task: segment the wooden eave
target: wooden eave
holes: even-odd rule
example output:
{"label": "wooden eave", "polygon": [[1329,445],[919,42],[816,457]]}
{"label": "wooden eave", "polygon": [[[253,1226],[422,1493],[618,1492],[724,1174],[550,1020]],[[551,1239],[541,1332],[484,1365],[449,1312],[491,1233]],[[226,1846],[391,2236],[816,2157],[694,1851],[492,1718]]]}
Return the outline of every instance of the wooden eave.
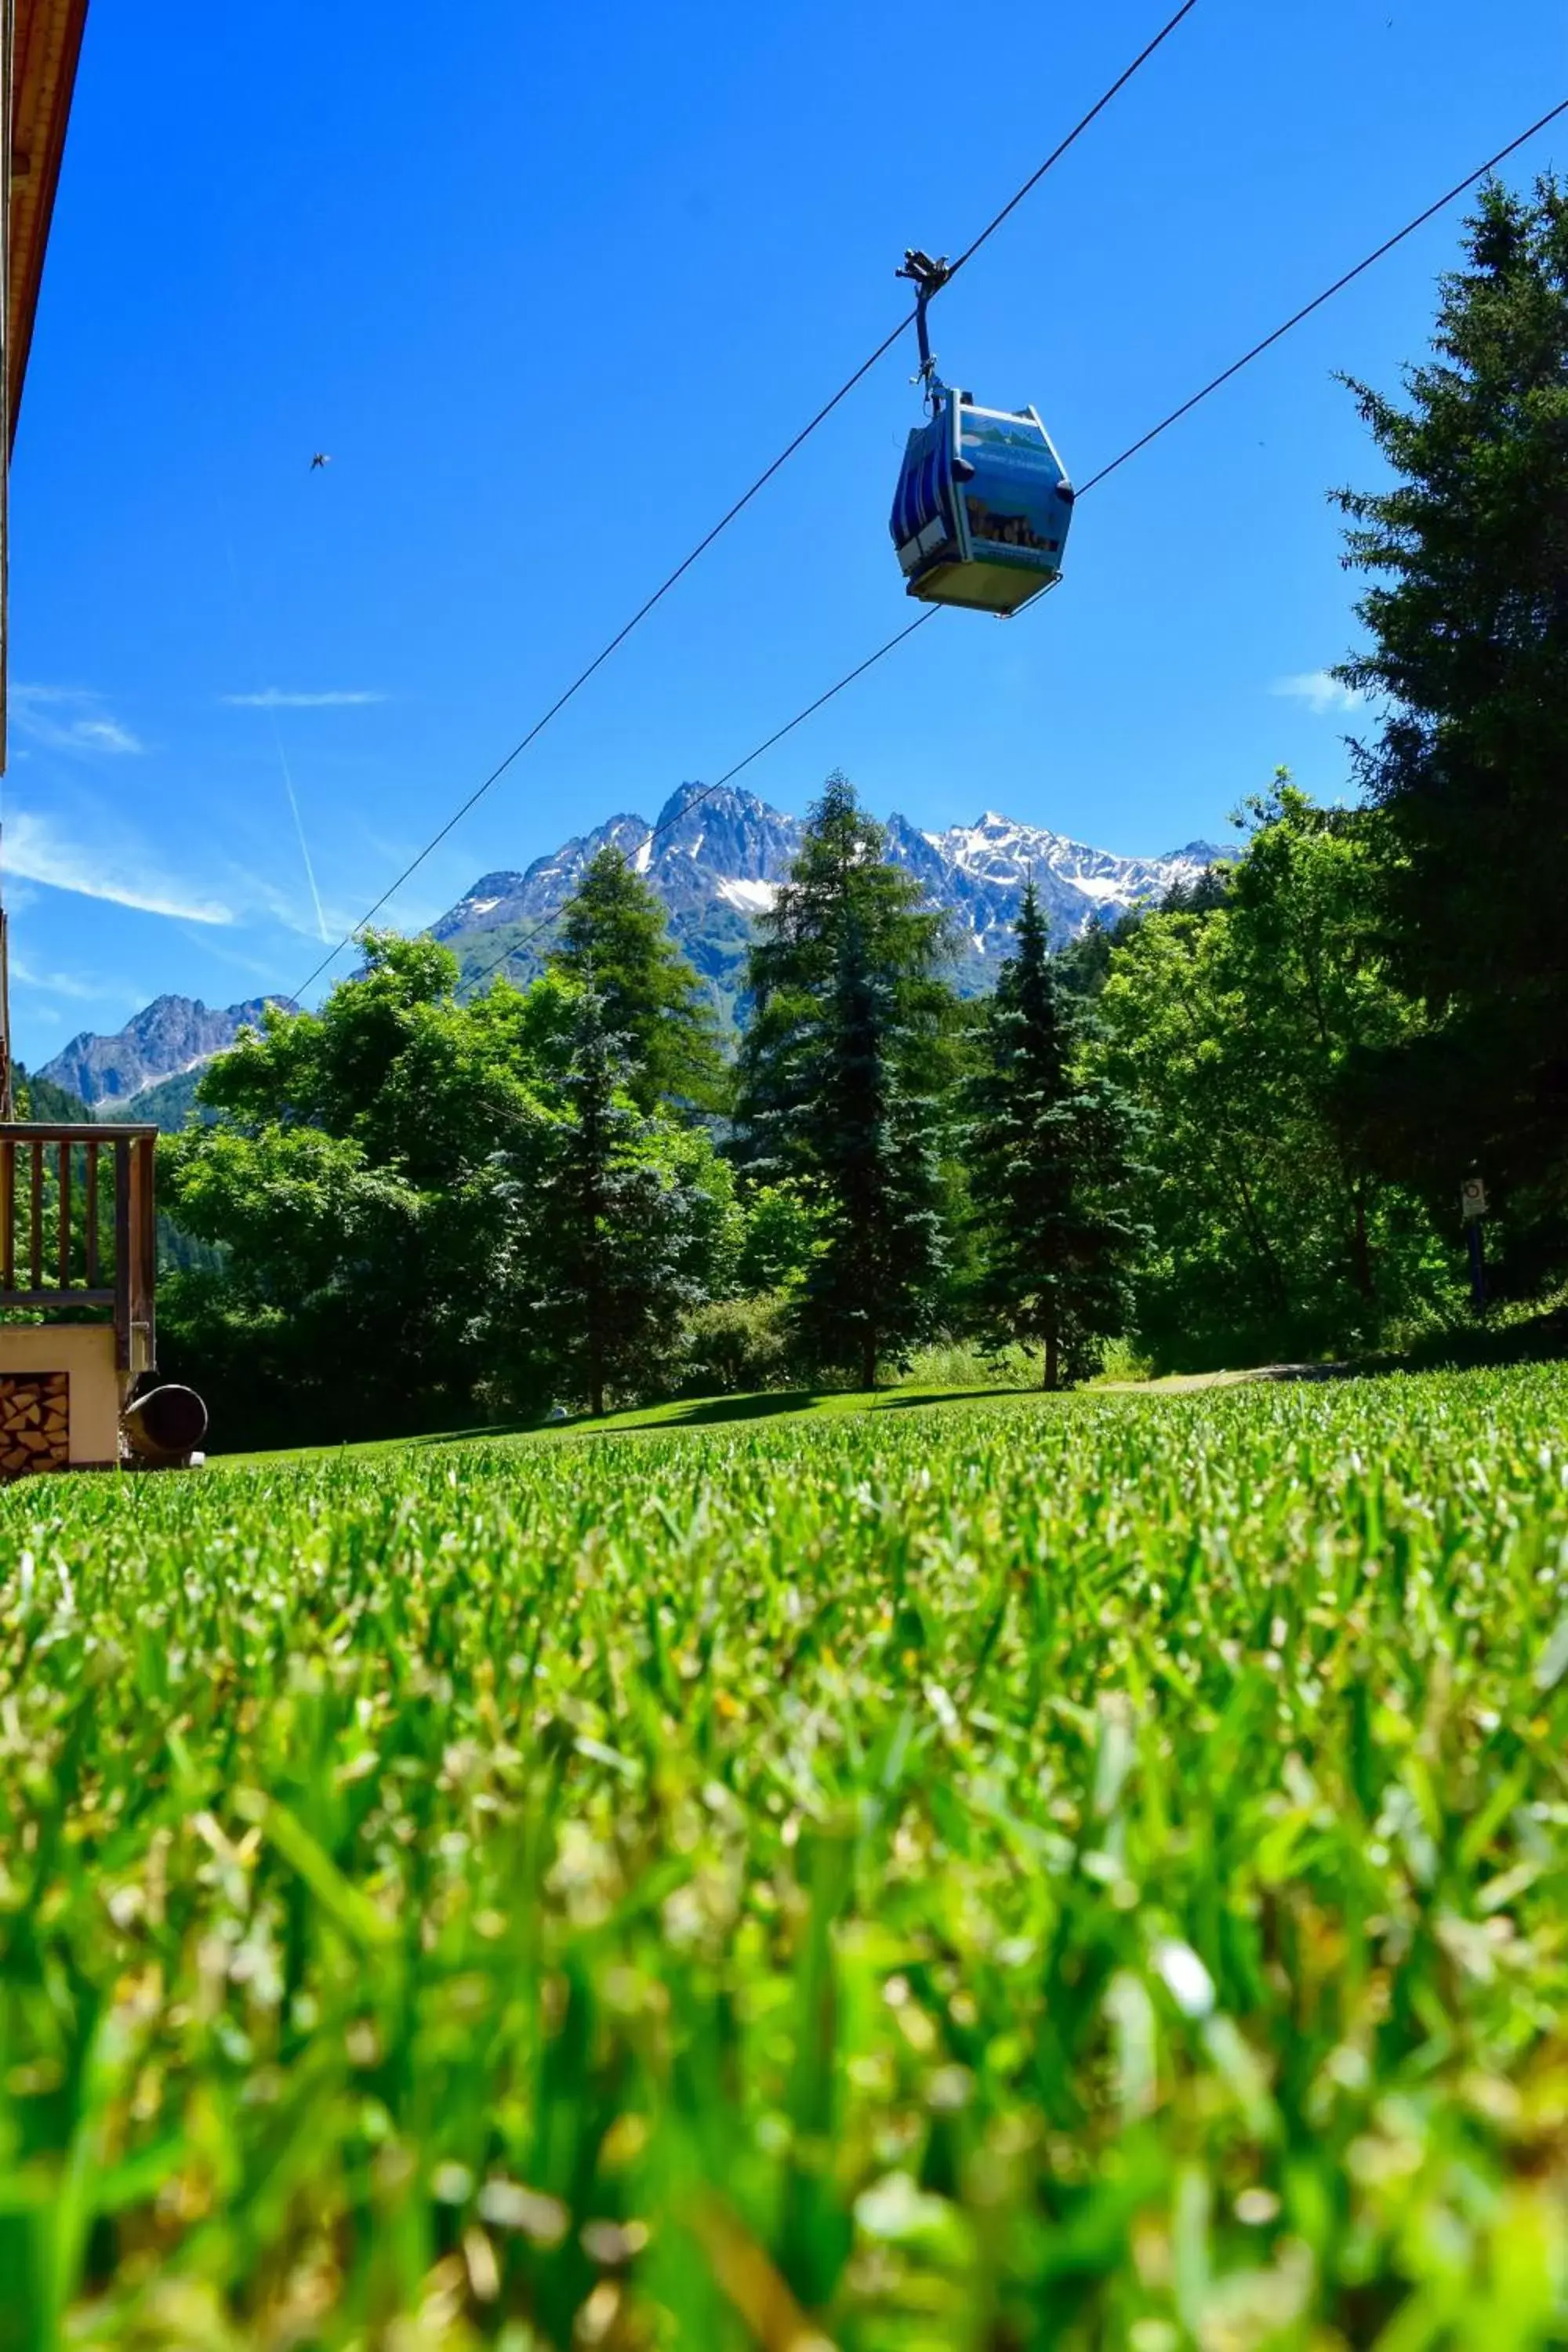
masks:
{"label": "wooden eave", "polygon": [[45,256],[89,0],[15,0],[11,85],[12,96],[6,329],[6,387],[10,436],[14,436],[41,283]]}

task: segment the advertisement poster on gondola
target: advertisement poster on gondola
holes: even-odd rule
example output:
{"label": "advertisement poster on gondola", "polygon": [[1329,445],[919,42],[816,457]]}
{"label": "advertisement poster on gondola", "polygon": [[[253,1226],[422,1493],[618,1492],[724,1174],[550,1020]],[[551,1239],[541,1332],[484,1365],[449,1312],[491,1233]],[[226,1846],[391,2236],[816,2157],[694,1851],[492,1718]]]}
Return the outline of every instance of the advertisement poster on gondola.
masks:
{"label": "advertisement poster on gondola", "polygon": [[1058,492],[1062,470],[1041,425],[1034,417],[1002,415],[966,408],[962,412],[961,453],[973,471],[963,492],[973,557],[1048,572],[1059,570],[1066,514]]}

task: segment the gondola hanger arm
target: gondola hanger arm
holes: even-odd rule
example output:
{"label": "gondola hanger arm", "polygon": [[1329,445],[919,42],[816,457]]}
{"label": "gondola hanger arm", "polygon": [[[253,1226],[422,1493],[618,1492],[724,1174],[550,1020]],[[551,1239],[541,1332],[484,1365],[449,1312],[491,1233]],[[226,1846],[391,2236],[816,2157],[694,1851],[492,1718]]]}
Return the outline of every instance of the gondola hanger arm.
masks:
{"label": "gondola hanger arm", "polygon": [[930,346],[927,311],[930,299],[946,284],[952,272],[946,257],[935,260],[918,248],[907,248],[902,265],[894,275],[915,284],[917,297],[915,320],[920,352],[920,365],[917,379],[923,386],[929,404],[944,388],[937,373],[935,361]]}

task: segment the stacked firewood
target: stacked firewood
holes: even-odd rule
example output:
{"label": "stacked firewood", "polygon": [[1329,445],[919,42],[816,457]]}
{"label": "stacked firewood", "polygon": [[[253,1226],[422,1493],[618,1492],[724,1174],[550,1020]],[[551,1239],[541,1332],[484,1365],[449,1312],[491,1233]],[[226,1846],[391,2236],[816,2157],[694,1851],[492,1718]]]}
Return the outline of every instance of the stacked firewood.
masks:
{"label": "stacked firewood", "polygon": [[68,1461],[68,1377],[63,1372],[0,1375],[0,1478],[10,1478],[34,1472],[65,1467]]}

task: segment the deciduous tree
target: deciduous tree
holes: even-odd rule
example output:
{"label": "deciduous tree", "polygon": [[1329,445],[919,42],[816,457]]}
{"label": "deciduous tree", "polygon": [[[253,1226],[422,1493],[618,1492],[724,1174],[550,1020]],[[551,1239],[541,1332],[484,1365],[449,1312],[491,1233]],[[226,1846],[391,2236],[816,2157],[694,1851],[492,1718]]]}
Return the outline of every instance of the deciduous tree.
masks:
{"label": "deciduous tree", "polygon": [[1152,913],[1117,950],[1099,1006],[1102,1032],[1090,1059],[1125,1087],[1145,1116],[1146,1209],[1158,1244],[1140,1287],[1152,1337],[1191,1360],[1371,1344],[1388,1313],[1408,1302],[1422,1268],[1442,1287],[1445,1261],[1415,1197],[1382,1175],[1353,1108],[1352,1077],[1418,1025],[1418,1009],[1391,979],[1378,925],[1376,818],[1363,812],[1316,808],[1281,776],[1270,796],[1249,804],[1250,838],[1231,870],[1224,902],[1206,913]]}

